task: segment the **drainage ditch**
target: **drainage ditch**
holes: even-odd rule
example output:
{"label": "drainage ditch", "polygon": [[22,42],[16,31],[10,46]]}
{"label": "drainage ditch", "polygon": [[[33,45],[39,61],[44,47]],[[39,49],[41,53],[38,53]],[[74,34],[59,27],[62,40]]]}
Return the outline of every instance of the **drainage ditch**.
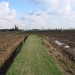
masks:
{"label": "drainage ditch", "polygon": [[0,69],[0,75],[6,75],[6,73],[9,68],[13,62],[13,61],[17,55],[20,51],[24,43],[28,36],[25,38],[24,39],[14,51],[10,57]]}

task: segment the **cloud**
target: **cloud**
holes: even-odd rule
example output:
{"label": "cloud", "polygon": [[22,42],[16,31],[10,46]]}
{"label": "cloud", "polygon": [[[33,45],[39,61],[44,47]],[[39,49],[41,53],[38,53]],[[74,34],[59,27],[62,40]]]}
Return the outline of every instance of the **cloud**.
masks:
{"label": "cloud", "polygon": [[34,4],[38,4],[36,5],[41,4],[45,1],[41,0],[27,0],[29,1],[33,3]]}
{"label": "cloud", "polygon": [[0,5],[0,18],[7,19],[7,20],[11,20],[17,16],[16,11],[14,9],[10,10],[8,6],[9,6],[9,3],[7,2],[1,2]]}
{"label": "cloud", "polygon": [[35,10],[31,10],[29,13],[29,15],[34,15],[35,14]]}
{"label": "cloud", "polygon": [[[41,20],[43,21],[41,22],[39,21],[41,25],[42,24],[43,26],[42,22],[44,23],[45,23],[45,28],[69,28],[73,26],[74,28],[75,26],[75,20],[74,22],[75,18],[75,0],[27,0],[29,1],[35,5],[37,6],[42,5],[43,5],[42,9],[36,12],[33,12],[32,16],[36,15],[35,16],[35,19],[31,18],[32,19],[33,19],[34,21],[39,19],[36,17],[40,16],[39,17],[40,21]],[[41,11],[41,13],[37,13],[40,12]],[[37,24],[37,23],[38,22],[34,23]]]}
{"label": "cloud", "polygon": [[41,14],[41,11],[36,12],[35,10],[31,10],[29,13],[29,15],[41,16],[42,12]]}
{"label": "cloud", "polygon": [[[43,26],[45,28],[69,28],[73,26],[74,28],[75,26],[75,0],[26,0],[29,1],[35,5],[35,7],[30,10],[29,9],[29,13],[24,15],[24,17],[23,15],[19,21],[18,18],[18,13],[17,15],[16,10],[12,9],[9,8],[9,3],[7,2],[0,2],[0,28],[12,28],[16,25],[18,25],[18,27],[24,29],[29,28],[27,29],[32,28],[32,29],[35,28],[41,28]],[[42,5],[42,9],[41,9],[37,7],[39,6]],[[22,0],[20,1],[24,2],[26,1]],[[38,8],[39,9],[37,9],[34,8]],[[35,10],[34,10],[32,9],[36,9]]]}
{"label": "cloud", "polygon": [[[14,28],[15,25],[19,25],[17,26],[23,28],[24,27],[24,23],[21,21],[17,19],[17,14],[15,10],[13,9],[10,10],[9,8],[9,4],[10,3],[6,2],[2,1],[4,2],[0,2],[0,29],[5,28],[5,29]],[[21,25],[22,25],[22,26],[21,27]]]}
{"label": "cloud", "polygon": [[40,11],[36,12],[35,16],[36,15],[37,16],[41,16],[42,14]]}
{"label": "cloud", "polygon": [[59,11],[61,13],[65,11],[66,13],[70,13],[68,12],[72,11],[72,7],[74,7],[75,6],[74,2],[75,4],[75,1],[73,0],[62,0],[64,1],[60,0],[27,0],[31,2],[32,2],[32,3],[37,5],[37,2],[39,6],[39,4],[43,4],[44,5],[42,9],[45,13],[46,10],[46,12],[53,11]]}
{"label": "cloud", "polygon": [[[29,14],[28,15],[26,15],[25,16],[21,18],[21,20],[29,21],[25,24],[30,27],[29,28],[31,29],[31,28],[33,29],[33,28],[41,28],[41,26],[46,26],[46,23],[44,17],[45,17],[44,13],[40,12],[39,10],[38,12],[34,12],[32,15]],[[30,24],[28,25],[28,24]],[[30,26],[29,25],[30,25]]]}

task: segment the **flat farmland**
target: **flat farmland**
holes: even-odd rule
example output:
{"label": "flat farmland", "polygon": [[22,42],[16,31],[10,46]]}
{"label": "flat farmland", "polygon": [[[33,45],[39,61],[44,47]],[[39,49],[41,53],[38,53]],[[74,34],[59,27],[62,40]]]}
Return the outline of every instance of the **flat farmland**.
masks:
{"label": "flat farmland", "polygon": [[44,47],[36,35],[29,35],[29,36],[23,46],[19,54],[17,55],[12,64],[8,70],[6,74],[7,75],[62,75],[62,74],[59,69],[58,69],[56,65],[52,59],[48,54]]}
{"label": "flat farmland", "polygon": [[0,69],[9,58],[14,51],[24,39],[26,36],[24,35],[13,35],[7,36],[1,35],[0,38]]}
{"label": "flat farmland", "polygon": [[[42,32],[25,32],[18,34],[20,33],[16,34],[14,32],[13,36],[12,34],[5,34],[0,36],[0,63],[0,67],[2,67],[7,59],[9,59],[11,55],[14,51],[24,39],[27,36],[22,34],[29,34],[29,36],[26,40],[22,48],[18,54],[14,59],[12,63],[9,67],[5,73],[3,72],[0,73],[2,75],[18,75],[16,74],[21,75],[75,75],[75,39],[74,41],[75,37],[75,32],[73,31],[74,32],[70,31],[72,32],[64,31],[47,31],[49,32],[45,31],[40,31]],[[30,35],[33,33],[38,35],[38,37],[35,35]]]}
{"label": "flat farmland", "polygon": [[73,33],[74,34],[70,33],[64,33],[64,35],[61,31],[61,33],[57,33],[45,35],[45,38],[50,41],[52,40],[53,43],[57,45],[56,46],[60,47],[62,50],[60,51],[67,53],[69,55],[69,59],[70,57],[72,61],[75,61],[74,58],[75,60],[75,34]]}
{"label": "flat farmland", "polygon": [[46,48],[47,51],[56,63],[60,69],[62,71],[63,75],[75,75],[75,32],[69,32],[61,31],[57,32],[58,31],[54,32],[50,32],[44,33],[41,35],[39,35],[39,37],[42,43]]}

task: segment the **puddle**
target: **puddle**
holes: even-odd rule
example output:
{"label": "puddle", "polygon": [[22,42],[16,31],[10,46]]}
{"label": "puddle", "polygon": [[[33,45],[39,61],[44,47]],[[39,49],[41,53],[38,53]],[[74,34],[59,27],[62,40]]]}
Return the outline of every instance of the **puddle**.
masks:
{"label": "puddle", "polygon": [[69,49],[71,47],[67,45],[65,46],[64,47],[64,48]]}
{"label": "puddle", "polygon": [[59,45],[60,46],[66,45],[64,44],[66,43],[62,43],[57,40],[54,42]]}
{"label": "puddle", "polygon": [[46,36],[45,38],[48,39],[50,38]]}
{"label": "puddle", "polygon": [[49,37],[47,36],[44,38],[49,39]]}
{"label": "puddle", "polygon": [[[55,43],[60,46],[62,46],[66,49],[69,49],[71,47],[66,44],[61,42],[60,42],[57,40],[55,40]],[[74,50],[75,50],[75,49],[74,48]]]}

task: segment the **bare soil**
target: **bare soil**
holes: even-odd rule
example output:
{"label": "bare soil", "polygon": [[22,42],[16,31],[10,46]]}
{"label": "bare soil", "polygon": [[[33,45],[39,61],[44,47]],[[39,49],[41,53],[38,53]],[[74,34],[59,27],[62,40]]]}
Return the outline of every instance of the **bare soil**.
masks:
{"label": "bare soil", "polygon": [[8,59],[9,59],[11,55],[14,51],[24,39],[26,36],[24,35],[12,35],[10,36],[0,36],[0,69],[4,64]]}
{"label": "bare soil", "polygon": [[[39,37],[41,41],[45,47],[50,56],[52,57],[56,64],[59,68],[61,71],[63,75],[75,75],[75,63],[74,59],[75,57],[73,56],[71,55],[73,55],[72,52],[74,53],[75,56],[75,54],[73,50],[73,49],[75,45],[74,41],[75,43],[74,37],[75,39],[75,34],[63,34],[59,33],[61,34],[46,34],[45,36],[45,34],[41,37],[40,35]],[[70,46],[70,49],[66,49],[62,46],[57,45],[55,42],[55,40],[59,40],[61,42],[65,43]]]}

